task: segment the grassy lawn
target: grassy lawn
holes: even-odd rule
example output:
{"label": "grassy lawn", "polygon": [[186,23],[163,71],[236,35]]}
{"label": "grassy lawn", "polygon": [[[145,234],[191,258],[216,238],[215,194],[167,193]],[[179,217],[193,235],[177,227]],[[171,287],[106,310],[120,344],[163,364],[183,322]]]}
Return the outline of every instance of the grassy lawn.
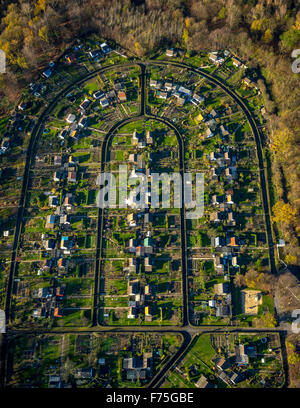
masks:
{"label": "grassy lawn", "polygon": [[124,126],[119,129],[119,133],[133,133],[135,129],[137,132],[139,132],[143,131],[143,121],[134,121]]}
{"label": "grassy lawn", "polygon": [[211,361],[214,356],[216,352],[212,346],[211,343],[210,338],[210,334],[201,334],[195,344],[191,350],[194,354],[198,356],[203,362],[210,366],[212,365]]}
{"label": "grassy lawn", "polygon": [[89,82],[85,85],[84,89],[87,93],[91,95],[98,90],[99,90],[99,85],[97,81],[97,80],[93,79],[95,80],[93,80]]}

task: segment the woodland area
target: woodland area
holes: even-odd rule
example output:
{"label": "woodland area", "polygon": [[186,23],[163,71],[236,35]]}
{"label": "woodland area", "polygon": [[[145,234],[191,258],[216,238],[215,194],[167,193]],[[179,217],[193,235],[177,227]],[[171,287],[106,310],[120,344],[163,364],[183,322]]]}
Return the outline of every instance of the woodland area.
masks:
{"label": "woodland area", "polygon": [[300,11],[298,0],[112,0],[31,0],[0,1],[1,25],[0,46],[6,53],[9,66],[7,74],[2,76],[0,84],[1,99],[0,112],[2,116],[7,115],[20,96],[23,86],[54,58],[74,42],[76,38],[90,32],[95,32],[142,57],[148,52],[161,46],[171,45],[184,47],[188,52],[229,48],[247,61],[247,65],[256,70],[260,79],[259,84],[264,97],[268,121],[269,139],[265,141],[270,146],[273,190],[271,197],[275,224],[277,229],[288,244],[285,249],[285,263],[299,266],[300,256],[299,238],[300,226],[300,185],[299,82],[300,74],[293,74],[291,67],[291,51],[300,47]]}

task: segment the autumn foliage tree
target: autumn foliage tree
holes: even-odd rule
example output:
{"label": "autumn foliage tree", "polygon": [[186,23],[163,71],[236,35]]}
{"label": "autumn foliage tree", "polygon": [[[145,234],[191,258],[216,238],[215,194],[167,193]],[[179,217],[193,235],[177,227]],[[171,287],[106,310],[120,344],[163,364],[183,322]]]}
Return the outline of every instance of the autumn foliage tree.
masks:
{"label": "autumn foliage tree", "polygon": [[281,200],[276,203],[273,207],[273,221],[282,225],[291,225],[294,223],[295,219],[296,211],[289,203],[285,203]]}

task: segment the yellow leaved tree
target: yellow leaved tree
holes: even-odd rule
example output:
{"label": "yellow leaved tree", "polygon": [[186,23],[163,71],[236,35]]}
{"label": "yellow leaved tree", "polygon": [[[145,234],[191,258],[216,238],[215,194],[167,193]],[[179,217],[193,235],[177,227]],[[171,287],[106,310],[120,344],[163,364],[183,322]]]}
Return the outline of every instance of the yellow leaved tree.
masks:
{"label": "yellow leaved tree", "polygon": [[185,28],[183,29],[183,33],[182,38],[184,43],[187,44],[187,43],[189,39],[189,35],[188,28],[190,24],[190,20],[191,19],[187,18],[185,20]]}
{"label": "yellow leaved tree", "polygon": [[270,146],[272,151],[276,153],[280,152],[280,154],[286,154],[290,149],[292,145],[292,140],[293,140],[291,131],[289,129],[285,128],[286,129],[279,129],[275,131],[272,135],[271,142]]}
{"label": "yellow leaved tree", "polygon": [[273,37],[273,35],[270,29],[267,29],[264,34],[263,39],[264,42],[266,43],[270,43],[272,41]]}
{"label": "yellow leaved tree", "polygon": [[298,12],[296,16],[296,20],[293,26],[291,27],[296,31],[300,31],[300,12]]}
{"label": "yellow leaved tree", "polygon": [[144,52],[143,48],[139,42],[137,40],[134,44],[135,51],[138,56],[140,57],[142,56]]}
{"label": "yellow leaved tree", "polygon": [[284,203],[284,201],[280,200],[274,205],[272,209],[273,211],[273,221],[279,224],[283,224],[288,225],[294,223],[296,214],[296,210],[288,203]]}
{"label": "yellow leaved tree", "polygon": [[45,12],[47,3],[47,0],[37,0],[37,2],[35,4],[34,13],[36,17],[38,15],[41,14],[41,12]]}
{"label": "yellow leaved tree", "polygon": [[43,41],[47,42],[49,41],[48,34],[48,30],[46,26],[42,26],[39,30],[39,35],[40,37]]}
{"label": "yellow leaved tree", "polygon": [[288,352],[288,360],[289,364],[295,365],[296,364],[300,362],[300,355],[298,354],[297,354],[295,345],[290,342],[286,341],[286,348]]}
{"label": "yellow leaved tree", "polygon": [[294,255],[289,254],[283,259],[285,259],[285,263],[288,264],[296,264],[297,260],[297,257]]}
{"label": "yellow leaved tree", "polygon": [[252,21],[251,28],[252,31],[260,31],[262,27],[263,20],[261,19],[256,19]]}

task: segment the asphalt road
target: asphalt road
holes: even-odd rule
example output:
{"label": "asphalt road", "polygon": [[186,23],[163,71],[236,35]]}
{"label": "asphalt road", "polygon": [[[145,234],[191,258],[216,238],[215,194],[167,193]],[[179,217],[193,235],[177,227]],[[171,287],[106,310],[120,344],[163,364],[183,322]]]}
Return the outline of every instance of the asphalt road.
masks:
{"label": "asphalt road", "polygon": [[265,168],[263,156],[261,135],[253,114],[245,103],[243,99],[218,79],[204,71],[204,70],[193,68],[186,64],[167,61],[161,61],[157,62],[150,61],[146,62],[156,65],[171,65],[188,69],[191,71],[204,77],[214,84],[218,86],[238,104],[246,116],[253,134],[255,138],[257,155],[259,166],[260,181],[263,207],[265,216],[269,254],[270,266],[271,272],[275,274],[277,273],[275,262],[274,244],[273,239],[271,223],[270,212],[268,197]]}
{"label": "asphalt road", "polygon": [[[113,69],[121,69],[137,65],[141,67],[140,84],[140,109],[136,116],[115,123],[107,133],[103,142],[101,160],[101,171],[103,171],[106,161],[109,143],[116,130],[127,123],[144,118],[156,120],[173,129],[178,139],[180,152],[180,171],[184,173],[184,150],[182,136],[174,124],[167,119],[147,114],[145,82],[146,78],[145,73],[147,64],[162,65],[172,65],[189,70],[204,77],[219,87],[241,107],[247,118],[255,138],[260,172],[260,178],[263,206],[265,215],[271,272],[276,273],[273,242],[266,180],[263,157],[261,136],[253,115],[244,102],[238,95],[216,78],[202,70],[191,67],[186,64],[167,61],[147,61],[113,65]],[[247,331],[260,332],[271,331],[280,332],[280,329],[252,329],[217,326],[199,327],[192,326],[189,322],[188,313],[186,239],[186,232],[184,210],[184,205],[180,215],[181,221],[181,243],[183,267],[183,327],[103,327],[99,326],[98,312],[101,276],[103,221],[103,212],[99,208],[98,221],[97,245],[92,321],[93,327],[85,331],[74,328],[74,333],[107,332],[115,333],[132,332],[157,332],[161,333],[168,332],[181,333],[184,339],[183,343],[178,351],[152,380],[149,385],[154,386],[159,385],[161,380],[166,373],[184,352],[190,343],[192,335],[209,331],[225,332],[230,331]],[[112,69],[111,65],[92,72],[84,76],[58,93],[55,97],[45,108],[33,129],[28,147],[22,187],[16,224],[16,229],[13,246],[5,307],[7,322],[12,321],[11,306],[11,296],[17,263],[16,259],[26,202],[26,198],[30,176],[30,170],[33,165],[38,141],[45,121],[59,100],[74,88],[102,72]],[[5,381],[6,353],[7,337],[32,333],[32,330],[9,330],[8,335],[4,335],[1,361],[2,373],[1,377],[3,386]],[[59,331],[57,328],[49,331],[40,330],[35,333],[69,333],[70,329],[63,328]]]}
{"label": "asphalt road", "polygon": [[[113,125],[104,138],[102,146],[101,159],[101,172],[104,171],[108,155],[108,149],[116,131],[123,126],[134,121],[145,119],[150,119],[158,121],[164,124],[175,131],[179,146],[180,160],[180,173],[183,181],[184,167],[184,148],[182,136],[174,124],[167,119],[152,115],[141,115],[145,110],[141,108],[139,116],[132,117],[119,121]],[[104,211],[99,207],[98,214],[97,246],[96,261],[96,266],[97,276],[95,276],[94,289],[93,320],[92,318],[94,327],[99,321],[97,317],[98,298],[101,291],[100,283],[103,276],[102,271],[102,242],[104,219]],[[184,189],[182,189],[182,203],[180,211],[181,227],[181,248],[182,258],[183,296],[183,325],[188,325],[187,281],[187,259],[186,230],[185,219],[184,196]],[[141,95],[145,94],[142,89]]]}

